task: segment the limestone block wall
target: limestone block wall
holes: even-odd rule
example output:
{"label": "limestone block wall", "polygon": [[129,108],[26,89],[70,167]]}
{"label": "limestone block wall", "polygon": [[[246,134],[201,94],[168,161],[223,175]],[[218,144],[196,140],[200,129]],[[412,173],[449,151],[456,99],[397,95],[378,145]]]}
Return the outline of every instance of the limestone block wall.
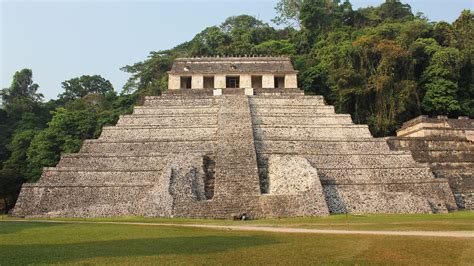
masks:
{"label": "limestone block wall", "polygon": [[298,88],[297,81],[297,75],[295,74],[286,74],[285,77],[285,88]]}
{"label": "limestone block wall", "polygon": [[178,113],[182,115],[203,114],[211,114],[215,113],[218,109],[217,107],[194,106],[193,108],[187,107],[168,107],[160,109],[158,109],[153,107],[139,106],[141,107],[136,107],[134,110],[134,114],[155,115],[171,116],[175,116]]}
{"label": "limestone block wall", "polygon": [[[279,199],[285,198],[289,201],[298,202],[298,206],[291,206],[300,213],[299,216],[315,216],[328,215],[329,211],[324,196],[321,184],[316,168],[313,167],[306,158],[292,155],[271,155],[268,160],[268,170],[266,183],[260,183],[268,193],[263,198],[264,202],[269,202],[272,198]],[[294,199],[289,198],[293,195]]]}
{"label": "limestone block wall", "polygon": [[19,216],[62,217],[91,217],[110,216],[133,215],[146,215],[150,206],[149,192],[152,185],[135,184],[115,186],[109,186],[101,184],[94,186],[87,186],[73,185],[61,186],[50,184],[25,184],[22,188],[21,192],[12,215]]}
{"label": "limestone block wall", "polygon": [[273,88],[275,87],[274,80],[274,75],[268,74],[264,74],[262,77],[262,87],[265,88]]}
{"label": "limestone block wall", "polygon": [[119,141],[111,140],[89,140],[85,141],[81,149],[80,153],[94,153],[127,154],[147,154],[152,153],[166,155],[169,153],[174,154],[185,153],[193,153],[197,151],[201,151],[205,153],[211,153],[215,148],[216,140],[212,138],[197,140],[175,140],[171,139],[130,140]]}
{"label": "limestone block wall", "polygon": [[318,114],[334,114],[334,107],[332,106],[309,106],[306,108],[293,108],[290,106],[282,106],[284,107],[272,108],[267,108],[263,109],[257,108],[252,108],[256,110],[252,110],[253,114],[258,115],[262,115],[266,114],[270,115],[275,114],[287,115],[292,114],[297,114],[305,116],[317,113]]}
{"label": "limestone block wall", "polygon": [[252,88],[251,75],[249,74],[244,74],[240,75],[240,88]]}
{"label": "limestone block wall", "polygon": [[297,156],[291,156],[287,155],[283,156],[275,155],[270,155],[268,162],[268,193],[271,194],[294,195],[308,190],[319,184],[320,184],[319,177],[315,168],[310,165],[306,158]]}
{"label": "limestone block wall", "polygon": [[203,127],[188,126],[178,127],[170,127],[148,126],[118,126],[114,127],[104,127],[101,135],[99,139],[102,140],[108,140],[112,139],[117,140],[140,139],[144,138],[147,139],[171,139],[182,140],[186,139],[193,140],[198,140],[204,138],[209,138],[216,133],[216,128],[211,126]]}
{"label": "limestone block wall", "polygon": [[204,79],[203,75],[198,75],[194,74],[193,76],[192,74],[191,84],[191,88],[194,89],[203,89],[204,85]]}
{"label": "limestone block wall", "polygon": [[169,117],[165,117],[157,115],[126,115],[121,117],[116,125],[125,125],[123,126],[132,125],[139,125],[154,126],[158,125],[169,126],[184,126],[189,125],[193,123],[209,126],[217,124],[217,119],[214,115],[202,114],[204,115],[175,116]]}
{"label": "limestone block wall", "polygon": [[301,125],[310,126],[316,124],[326,124],[335,121],[342,125],[352,125],[353,123],[351,118],[349,115],[327,114],[321,114],[319,115],[293,115],[292,117],[284,116],[260,116],[255,119],[255,123],[261,125],[270,125],[275,123],[281,120],[284,120],[286,124],[291,125]]}
{"label": "limestone block wall", "polygon": [[170,74],[168,77],[168,89],[171,90],[180,89],[180,76]]}
{"label": "limestone block wall", "polygon": [[385,192],[383,188],[371,187],[370,191],[356,190],[354,186],[334,185],[326,185],[324,188],[324,193],[330,209],[332,213],[337,213],[341,214],[348,213],[360,214],[371,213],[431,213],[432,209],[428,202],[425,198],[414,196],[408,192]]}
{"label": "limestone block wall", "polygon": [[226,76],[221,74],[218,74],[214,76],[214,80],[215,88],[218,89],[226,88]]}

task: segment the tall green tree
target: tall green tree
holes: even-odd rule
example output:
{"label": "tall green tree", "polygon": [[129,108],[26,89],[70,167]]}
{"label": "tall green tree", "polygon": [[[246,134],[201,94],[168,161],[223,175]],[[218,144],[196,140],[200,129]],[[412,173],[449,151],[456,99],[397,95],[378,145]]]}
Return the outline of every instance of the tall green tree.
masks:
{"label": "tall green tree", "polygon": [[303,0],[280,0],[277,4],[275,8],[277,15],[272,21],[278,25],[284,25],[291,26],[300,27],[300,21],[299,19],[300,15],[300,11]]}
{"label": "tall green tree", "polygon": [[15,73],[10,87],[1,90],[0,93],[2,97],[2,109],[0,109],[0,199],[3,199],[7,204],[7,209],[12,207],[19,192],[20,187],[24,180],[23,171],[25,170],[26,158],[26,151],[36,131],[43,127],[49,118],[48,110],[49,106],[42,103],[43,96],[37,92],[39,86],[33,82],[33,72],[29,69],[23,69]]}
{"label": "tall green tree", "polygon": [[462,114],[468,115],[474,118],[474,13],[469,10],[463,10],[459,18],[454,21],[453,26],[456,37],[455,47],[463,54],[463,62],[460,71],[460,78],[458,83],[459,87],[458,94],[458,99],[460,99]]}
{"label": "tall green tree", "polygon": [[10,87],[2,89],[0,92],[2,99],[2,104],[3,108],[11,118],[17,118],[25,112],[34,112],[38,105],[42,101],[43,95],[37,92],[39,85],[33,82],[33,74],[31,69],[23,69],[15,73]]}
{"label": "tall green tree", "polygon": [[414,16],[411,10],[411,6],[408,4],[404,4],[399,0],[386,0],[378,9],[378,14],[380,18],[384,21],[402,21],[411,20],[415,17]]}
{"label": "tall green tree", "polygon": [[456,48],[448,47],[443,47],[433,39],[418,39],[416,45],[420,46],[429,57],[429,63],[421,77],[421,83],[425,93],[422,103],[423,109],[426,113],[434,115],[440,114],[445,115],[456,115],[460,113],[461,109],[461,104],[457,97],[459,88],[458,81],[463,60],[462,55]]}
{"label": "tall green tree", "polygon": [[121,70],[131,74],[131,76],[123,87],[123,93],[131,93],[135,92],[143,96],[148,95],[159,95],[167,89],[167,77],[166,72],[171,69],[172,63],[176,55],[170,51],[161,51],[157,52],[151,52],[146,60],[130,65],[121,68]]}
{"label": "tall green tree", "polygon": [[0,109],[0,169],[2,168],[3,164],[4,161],[8,159],[9,155],[9,150],[8,152],[7,146],[10,141],[12,130],[11,131],[11,126],[9,123],[9,119],[6,111],[2,109]]}
{"label": "tall green tree", "polygon": [[84,139],[93,138],[97,128],[97,115],[86,110],[78,111],[68,111],[63,108],[58,108],[53,114],[52,120],[48,123],[48,127],[44,130],[35,135],[28,148],[26,156],[28,161],[27,170],[27,181],[36,181],[39,177],[44,166],[52,166],[56,165],[60,158],[61,153],[71,153],[79,151]]}
{"label": "tall green tree", "polygon": [[48,107],[42,103],[43,95],[37,92],[39,86],[33,82],[33,72],[29,69],[23,69],[15,73],[10,87],[2,89],[0,92],[2,99],[2,108],[0,111],[0,135],[1,139],[0,154],[0,167],[10,155],[10,152],[7,148],[8,142],[9,144],[15,131],[39,128],[49,120]]}
{"label": "tall green tree", "polygon": [[61,83],[64,90],[64,92],[58,95],[59,99],[62,101],[68,101],[84,97],[90,94],[97,94],[104,95],[114,93],[114,89],[110,81],[98,75],[88,76],[90,75],[83,75],[76,78],[69,79]]}

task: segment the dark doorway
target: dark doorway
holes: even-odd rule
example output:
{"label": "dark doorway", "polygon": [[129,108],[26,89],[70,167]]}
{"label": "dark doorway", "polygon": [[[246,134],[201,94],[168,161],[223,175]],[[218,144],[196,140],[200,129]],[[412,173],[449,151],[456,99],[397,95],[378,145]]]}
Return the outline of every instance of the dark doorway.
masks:
{"label": "dark doorway", "polygon": [[240,77],[238,76],[227,76],[226,79],[226,88],[239,88],[240,86]]}
{"label": "dark doorway", "polygon": [[283,76],[275,76],[274,78],[274,82],[275,88],[284,88],[285,84],[285,77]]}
{"label": "dark doorway", "polygon": [[252,88],[262,88],[262,77],[261,75],[259,76],[252,76],[251,78]]}
{"label": "dark doorway", "polygon": [[183,76],[181,78],[180,76],[181,81],[180,84],[180,88],[183,89],[191,89],[191,77],[187,76]]}
{"label": "dark doorway", "polygon": [[207,76],[209,77],[204,77],[203,86],[205,88],[214,88],[215,84],[214,86],[214,76]]}

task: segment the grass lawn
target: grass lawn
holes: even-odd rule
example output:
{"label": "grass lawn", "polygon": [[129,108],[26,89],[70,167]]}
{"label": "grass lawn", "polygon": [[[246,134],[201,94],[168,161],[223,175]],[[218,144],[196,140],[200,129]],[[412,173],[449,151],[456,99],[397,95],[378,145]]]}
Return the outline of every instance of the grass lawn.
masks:
{"label": "grass lawn", "polygon": [[[327,229],[356,230],[387,230],[410,231],[416,230],[423,231],[474,231],[474,212],[463,211],[444,214],[398,214],[358,215],[333,215],[326,217],[308,217],[294,218],[268,219],[245,221],[217,220],[207,219],[160,218],[128,217],[104,218],[89,218],[85,219],[69,218],[55,218],[51,220],[64,220],[109,221],[132,222],[166,223],[181,224],[205,224],[228,225],[243,225],[264,226]],[[0,219],[16,219],[3,216]]]}
{"label": "grass lawn", "polygon": [[294,264],[335,263],[366,264],[371,263],[396,264],[472,264],[474,260],[474,239],[433,237],[381,236],[297,234],[231,231],[178,227],[107,224],[68,224],[24,223],[4,220],[0,225],[0,265],[35,264],[59,264],[63,263],[80,264],[222,264]]}

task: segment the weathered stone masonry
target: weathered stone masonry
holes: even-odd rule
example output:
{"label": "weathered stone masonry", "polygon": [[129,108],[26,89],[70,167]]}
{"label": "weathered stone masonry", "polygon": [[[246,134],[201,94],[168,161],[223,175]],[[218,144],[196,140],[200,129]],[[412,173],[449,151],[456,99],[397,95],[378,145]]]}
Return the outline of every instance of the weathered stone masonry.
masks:
{"label": "weathered stone masonry", "polygon": [[281,89],[270,88],[254,89],[255,95],[245,96],[243,88],[223,90],[223,96],[212,96],[212,90],[204,89],[172,90],[160,97],[147,97],[143,106],[136,107],[132,115],[121,116],[116,126],[104,128],[99,139],[86,141],[78,154],[63,155],[57,167],[45,168],[38,183],[24,185],[13,213],[19,216],[56,216],[89,217],[129,215],[180,217],[230,218],[245,213],[254,218],[327,215],[331,213],[420,213],[443,212],[457,207],[446,180],[435,178],[427,166],[415,162],[409,151],[391,151],[384,139],[373,139],[366,126],[353,124],[349,115],[335,114],[333,107],[325,104],[322,96],[304,96],[300,90],[287,88]]}
{"label": "weathered stone masonry", "polygon": [[466,117],[460,117],[457,119],[449,119],[443,116],[436,118],[430,118],[426,116],[420,116],[405,123],[397,133],[397,137],[390,137],[387,140],[391,148],[395,150],[407,150],[411,152],[415,160],[421,163],[427,163],[437,178],[448,180],[451,189],[455,197],[458,208],[470,210],[474,210],[474,121]]}

